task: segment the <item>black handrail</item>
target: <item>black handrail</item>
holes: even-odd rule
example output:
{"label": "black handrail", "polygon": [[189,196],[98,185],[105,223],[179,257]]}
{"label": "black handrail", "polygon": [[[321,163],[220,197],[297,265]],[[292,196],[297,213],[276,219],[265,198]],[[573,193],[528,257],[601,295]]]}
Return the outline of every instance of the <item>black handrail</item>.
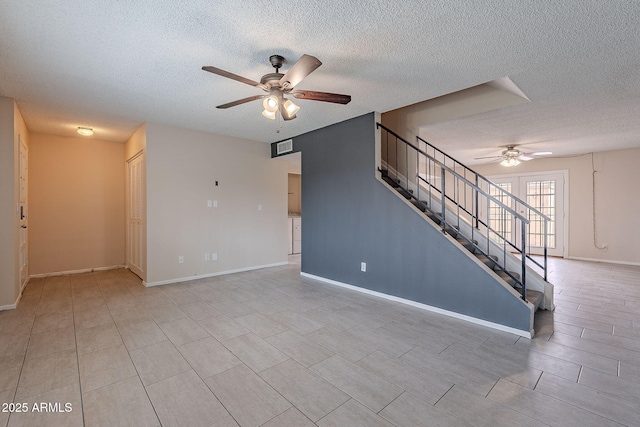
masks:
{"label": "black handrail", "polygon": [[[543,270],[545,282],[547,279],[547,263],[548,259],[547,234],[547,224],[552,220],[537,209],[505,190],[488,179],[444,152],[419,136],[416,136],[416,139],[454,162],[454,168],[456,163],[462,167],[465,171],[465,177],[467,171],[471,173],[475,176],[476,184],[479,188],[479,180],[483,181],[490,187],[498,191],[504,196],[508,197],[514,201],[514,206],[518,203],[543,219],[543,227],[544,231],[543,238],[543,264],[541,264],[529,254],[527,256],[532,262]],[[477,194],[476,197],[476,211],[478,211],[478,205]],[[382,125],[379,125],[386,130],[391,131]],[[476,228],[478,225],[476,222]]]}
{"label": "black handrail", "polygon": [[[460,233],[459,236],[471,244],[482,254],[489,258],[494,265],[505,273],[521,286],[522,299],[526,297],[526,265],[527,259],[543,269],[545,281],[547,276],[547,232],[546,221],[551,220],[536,209],[497,186],[484,177],[421,138],[417,136],[418,144],[422,142],[444,156],[443,162],[430,155],[418,146],[414,145],[378,122],[377,127],[386,130],[386,147],[387,177],[390,169],[389,158],[389,134],[395,138],[395,180],[408,198],[416,199],[426,209],[439,218],[444,233],[451,229],[451,225],[447,220],[445,213],[447,209],[444,201],[448,201],[458,209],[457,218],[458,226],[460,222],[460,211],[464,212],[476,226],[471,228],[472,237],[470,238]],[[527,236],[527,230],[530,220],[479,186],[480,180],[486,182],[490,187],[497,188],[499,192],[499,197],[506,197],[514,201],[514,207],[518,203],[530,211],[540,216],[544,221],[544,261],[543,266],[529,255],[526,248]],[[478,200],[480,196],[489,202],[498,206],[516,220],[520,222],[522,247],[511,241],[499,231],[494,229],[479,218],[479,204]],[[506,269],[506,255],[507,245],[521,254],[521,275],[519,279]],[[441,212],[439,216],[429,203],[425,204],[420,200],[421,181],[426,184],[431,198],[431,188],[440,194]],[[505,265],[501,265],[490,256],[490,235],[495,235],[503,244],[505,255],[504,261]],[[413,195],[409,188],[409,148],[416,152],[416,186],[418,190],[418,195]],[[420,155],[427,161],[427,176],[431,174],[431,164],[434,172],[440,168],[441,189],[420,175]],[[487,231],[487,251],[483,249],[473,241],[473,229],[478,229],[481,224]],[[405,147],[404,164],[406,168],[404,182],[400,183],[398,169],[400,165],[398,157],[398,141],[402,142]],[[464,196],[463,200],[467,200],[467,187],[470,188],[475,199],[475,209],[468,210],[466,203],[461,203],[459,187],[460,182],[464,185]],[[447,194],[446,188],[446,173],[454,178],[454,198]],[[454,162],[453,169],[446,164],[447,158]],[[455,170],[457,164],[464,169],[462,174]],[[467,172],[472,173],[473,182],[467,178]]]}
{"label": "black handrail", "polygon": [[[550,221],[551,219],[538,210],[528,204],[516,196],[509,192],[498,186],[487,178],[473,170],[442,151],[427,141],[418,136],[416,138],[420,141],[425,143],[430,147],[439,152],[444,156],[452,160],[456,163],[461,166],[466,170],[474,174],[477,178],[481,179],[489,185],[493,187],[504,195],[518,203],[523,205],[544,219]],[[381,125],[379,126],[385,127]]]}

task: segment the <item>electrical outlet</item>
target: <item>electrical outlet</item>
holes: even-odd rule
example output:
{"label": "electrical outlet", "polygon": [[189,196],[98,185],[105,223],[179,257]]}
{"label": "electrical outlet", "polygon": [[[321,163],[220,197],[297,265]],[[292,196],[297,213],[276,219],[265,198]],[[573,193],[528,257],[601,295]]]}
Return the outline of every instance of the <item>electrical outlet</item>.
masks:
{"label": "electrical outlet", "polygon": [[184,256],[179,256],[178,258],[178,262],[180,263],[184,263]]}
{"label": "electrical outlet", "polygon": [[603,243],[603,249],[607,249],[608,247],[608,243]]}
{"label": "electrical outlet", "polygon": [[366,272],[367,270],[367,266],[366,262],[361,262],[361,272]]}
{"label": "electrical outlet", "polygon": [[209,253],[205,253],[204,259],[206,260],[204,261],[210,261],[211,259],[211,257]]}
{"label": "electrical outlet", "polygon": [[211,254],[211,257],[212,261],[217,261],[218,257],[218,254],[215,252]]}
{"label": "electrical outlet", "polygon": [[263,206],[262,204],[258,204],[258,211],[262,211],[263,210]]}

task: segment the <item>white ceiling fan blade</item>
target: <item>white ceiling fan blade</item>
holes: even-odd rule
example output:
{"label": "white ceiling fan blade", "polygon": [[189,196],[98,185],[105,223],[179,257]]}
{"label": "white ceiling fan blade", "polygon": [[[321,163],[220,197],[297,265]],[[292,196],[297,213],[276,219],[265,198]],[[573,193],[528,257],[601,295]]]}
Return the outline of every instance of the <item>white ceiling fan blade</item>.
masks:
{"label": "white ceiling fan blade", "polygon": [[495,159],[501,159],[504,157],[501,155],[496,155],[494,156],[489,156],[474,158],[474,160],[478,160]]}

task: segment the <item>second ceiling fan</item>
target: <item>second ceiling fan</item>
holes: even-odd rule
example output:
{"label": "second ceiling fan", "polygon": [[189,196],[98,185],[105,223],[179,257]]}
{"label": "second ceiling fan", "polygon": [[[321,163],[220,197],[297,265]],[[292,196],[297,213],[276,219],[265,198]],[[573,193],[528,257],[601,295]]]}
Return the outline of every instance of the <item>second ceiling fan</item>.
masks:
{"label": "second ceiling fan", "polygon": [[328,102],[340,104],[347,104],[352,100],[350,95],[304,90],[294,90],[295,86],[322,64],[316,57],[304,54],[301,58],[288,69],[284,74],[279,72],[285,60],[281,55],[272,55],[269,59],[271,64],[275,69],[275,73],[265,74],[258,82],[212,66],[202,66],[203,70],[262,89],[267,94],[261,94],[219,105],[215,108],[224,109],[257,100],[263,99],[264,110],[262,114],[269,119],[275,119],[278,111],[284,120],[291,120],[295,118],[299,107],[284,96],[288,94],[297,99],[301,99]]}
{"label": "second ceiling fan", "polygon": [[507,145],[500,155],[474,158],[477,160],[481,160],[488,159],[501,160],[500,165],[507,167],[517,166],[521,161],[526,161],[533,160],[535,157],[551,155],[551,152],[539,152],[529,153],[520,151],[517,147],[517,145]]}

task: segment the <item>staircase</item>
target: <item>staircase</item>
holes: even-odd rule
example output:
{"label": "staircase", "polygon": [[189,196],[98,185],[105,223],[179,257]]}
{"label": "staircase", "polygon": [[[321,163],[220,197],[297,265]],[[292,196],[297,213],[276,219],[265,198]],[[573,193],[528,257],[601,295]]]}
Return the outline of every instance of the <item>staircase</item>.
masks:
{"label": "staircase", "polygon": [[[522,299],[532,304],[534,308],[553,309],[553,286],[547,282],[547,232],[550,219],[537,210],[520,200],[417,136],[415,144],[410,143],[378,122],[377,126],[381,131],[381,161],[378,169],[381,179],[425,216],[432,225],[440,228],[444,234],[455,240],[460,248],[496,274],[496,279],[513,288]],[[531,254],[536,250],[541,252],[541,261]],[[532,246],[531,242],[541,243],[541,247]],[[531,233],[532,223],[535,227],[535,233]]]}

